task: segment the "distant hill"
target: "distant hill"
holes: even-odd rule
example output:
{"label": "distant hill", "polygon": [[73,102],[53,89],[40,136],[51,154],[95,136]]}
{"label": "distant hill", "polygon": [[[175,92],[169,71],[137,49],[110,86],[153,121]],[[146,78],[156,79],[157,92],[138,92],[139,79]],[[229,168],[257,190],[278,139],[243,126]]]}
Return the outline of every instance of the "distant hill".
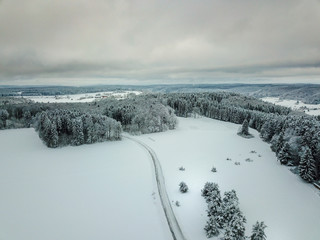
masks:
{"label": "distant hill", "polygon": [[0,96],[35,96],[42,95],[46,96],[51,95],[77,94],[82,93],[87,93],[108,91],[127,90],[141,90],[147,92],[159,92],[163,93],[176,92],[199,92],[222,91],[235,92],[259,98],[266,97],[278,97],[281,99],[287,99],[298,100],[312,104],[320,104],[320,84],[171,84],[169,85],[98,85],[81,87],[65,86],[4,86],[0,87]]}

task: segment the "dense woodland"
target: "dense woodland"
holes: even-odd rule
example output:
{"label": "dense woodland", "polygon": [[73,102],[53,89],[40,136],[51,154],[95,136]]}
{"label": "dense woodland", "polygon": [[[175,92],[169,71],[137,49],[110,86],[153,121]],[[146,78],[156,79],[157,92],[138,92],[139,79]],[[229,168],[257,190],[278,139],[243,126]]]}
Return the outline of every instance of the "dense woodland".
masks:
{"label": "dense woodland", "polygon": [[[264,102],[255,98],[249,97],[234,93],[220,92],[210,93],[184,93],[150,94],[134,96],[122,100],[108,99],[90,103],[70,103],[58,104],[32,103],[28,102],[15,104],[14,101],[4,101],[0,108],[0,129],[28,127],[34,126],[38,131],[40,136],[50,148],[65,145],[77,145],[91,143],[99,141],[120,139],[121,129],[136,134],[158,132],[174,129],[177,123],[176,115],[182,117],[188,117],[194,115],[198,115],[229,122],[240,124],[247,120],[250,127],[260,132],[261,138],[271,144],[271,148],[276,154],[281,164],[293,166],[304,180],[311,182],[319,179],[320,167],[320,118],[296,113],[287,108]],[[58,140],[47,141],[49,135],[58,136]],[[61,119],[71,119],[67,120],[60,124]],[[77,134],[81,135],[78,140]]]}
{"label": "dense woodland", "polygon": [[134,134],[161,132],[170,129],[174,129],[177,123],[177,119],[172,108],[163,104],[156,98],[147,96],[141,97],[132,97],[120,100],[111,99],[90,103],[37,103],[27,102],[15,104],[10,101],[6,104],[0,105],[0,129],[20,128],[33,126],[38,132],[40,137],[48,147],[54,148],[59,146],[88,144],[96,142],[115,140],[121,139],[121,135],[122,129]]}
{"label": "dense woodland", "polygon": [[37,118],[35,122],[35,127],[38,132],[41,139],[45,142],[48,147],[54,148],[59,146],[70,145],[79,146],[77,145],[88,144],[110,140],[120,140],[122,128],[120,123],[113,119],[102,115],[96,114],[82,113],[78,111],[62,110],[55,110],[51,111],[44,111],[37,115]]}

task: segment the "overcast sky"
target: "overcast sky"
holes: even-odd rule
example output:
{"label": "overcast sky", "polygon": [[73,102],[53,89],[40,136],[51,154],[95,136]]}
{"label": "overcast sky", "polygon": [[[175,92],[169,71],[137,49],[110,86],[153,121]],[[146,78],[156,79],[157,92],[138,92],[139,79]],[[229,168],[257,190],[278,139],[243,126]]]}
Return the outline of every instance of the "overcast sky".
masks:
{"label": "overcast sky", "polygon": [[108,84],[191,83],[270,82],[305,82],[320,83],[320,0],[220,0],[109,0],[0,0],[0,84],[53,84],[76,85],[101,83]]}

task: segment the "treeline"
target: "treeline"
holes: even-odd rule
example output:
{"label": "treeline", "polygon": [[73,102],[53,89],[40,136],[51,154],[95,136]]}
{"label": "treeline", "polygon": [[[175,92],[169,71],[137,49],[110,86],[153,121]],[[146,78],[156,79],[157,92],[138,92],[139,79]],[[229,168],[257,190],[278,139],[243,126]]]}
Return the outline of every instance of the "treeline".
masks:
{"label": "treeline", "polygon": [[304,180],[311,182],[319,179],[320,165],[320,126],[319,117],[314,117],[306,115],[294,115],[290,109],[263,102],[259,100],[232,93],[175,93],[173,94],[166,94],[162,96],[163,100],[171,107],[175,109],[175,113],[179,116],[186,117],[195,112],[207,117],[224,121],[241,124],[247,119],[250,127],[259,131],[262,139],[271,143],[271,148],[277,155],[279,161],[283,164],[297,167],[297,171]]}
{"label": "treeline", "polygon": [[[28,127],[35,126],[48,146],[53,147],[64,145],[79,145],[79,144],[118,138],[117,134],[113,135],[102,134],[107,132],[112,119],[119,122],[124,131],[135,133],[146,133],[159,132],[175,128],[177,123],[176,115],[186,117],[196,114],[219,120],[240,124],[247,120],[250,127],[259,131],[263,140],[271,143],[271,147],[276,153],[281,164],[296,166],[296,170],[302,178],[309,182],[312,182],[319,179],[320,167],[320,125],[319,116],[315,117],[303,115],[294,115],[290,109],[272,104],[253,98],[234,93],[220,92],[211,93],[185,93],[151,94],[135,96],[121,100],[107,99],[90,103],[81,103],[43,104],[35,103],[5,104],[0,106],[0,129]],[[70,120],[67,128],[64,121],[64,128],[60,128],[60,120],[67,115],[75,121]],[[45,113],[48,118],[47,124],[54,127],[43,127],[45,117],[42,117],[42,121],[39,125],[39,119]],[[82,128],[83,138],[81,132],[78,139],[76,132]],[[94,130],[91,130],[91,126],[93,121]],[[56,129],[58,134],[54,134]]]}
{"label": "treeline", "polygon": [[123,127],[125,131],[137,134],[143,133],[161,132],[170,129],[174,129],[177,123],[177,119],[172,108],[162,103],[159,99],[152,96],[147,95],[145,96],[130,96],[130,98],[122,100],[109,99],[88,103],[44,103],[22,102],[16,103],[13,101],[3,101],[4,104],[0,105],[0,129],[6,129],[30,127],[35,127],[38,131],[41,138],[48,147],[53,147],[69,145],[78,145],[97,142],[106,140],[119,139],[119,130]]}
{"label": "treeline", "polygon": [[121,124],[115,120],[102,115],[96,114],[82,113],[78,111],[66,110],[56,110],[52,111],[42,111],[37,117],[35,129],[39,132],[39,137],[45,142],[48,147],[54,148],[59,146],[72,145],[79,146],[77,145],[88,144],[110,140],[120,140],[122,131]]}
{"label": "treeline", "polygon": [[34,117],[39,113],[48,109],[48,104],[22,103],[18,103],[20,104],[7,104],[0,106],[0,129],[6,129],[25,128],[29,128],[31,125]]}

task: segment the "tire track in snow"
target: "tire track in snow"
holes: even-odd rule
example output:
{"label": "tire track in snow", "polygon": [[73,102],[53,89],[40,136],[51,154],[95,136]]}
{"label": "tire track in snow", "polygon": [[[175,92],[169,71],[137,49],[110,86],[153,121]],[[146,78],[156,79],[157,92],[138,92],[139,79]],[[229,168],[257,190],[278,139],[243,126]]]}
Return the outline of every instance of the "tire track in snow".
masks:
{"label": "tire track in snow", "polygon": [[153,149],[144,143],[136,139],[126,136],[122,136],[133,141],[140,145],[147,150],[153,162],[158,190],[161,201],[162,207],[164,211],[169,228],[171,233],[174,240],[186,240],[173,211],[165,186],[165,182],[161,166],[156,154],[153,150]]}

